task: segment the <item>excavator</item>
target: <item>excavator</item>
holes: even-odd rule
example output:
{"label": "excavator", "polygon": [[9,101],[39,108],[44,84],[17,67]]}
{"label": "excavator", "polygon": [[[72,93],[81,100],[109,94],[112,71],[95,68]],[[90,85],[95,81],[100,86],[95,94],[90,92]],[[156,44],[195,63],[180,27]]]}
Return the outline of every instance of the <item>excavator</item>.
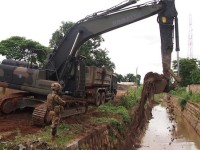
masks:
{"label": "excavator", "polygon": [[[40,69],[35,66],[30,65],[25,62],[23,62],[5,59],[0,66],[0,87],[8,88],[23,91],[18,93],[3,95],[5,96],[0,97],[0,111],[3,113],[9,113],[19,108],[29,107],[33,107],[34,109],[32,116],[34,125],[44,125],[48,123],[48,113],[45,107],[46,98],[47,94],[51,92],[50,86],[53,82],[57,82],[61,83],[63,87],[62,92],[64,98],[68,100],[68,104],[65,108],[63,117],[85,112],[87,108],[87,103],[85,97],[85,67],[84,59],[79,54],[79,49],[82,44],[91,38],[102,34],[136,22],[157,14],[157,21],[160,29],[161,47],[161,51],[163,74],[155,76],[151,74],[145,78],[145,82],[151,83],[152,87],[154,93],[170,92],[171,82],[170,78],[173,77],[178,82],[180,81],[170,68],[171,64],[171,55],[173,48],[174,33],[175,33],[176,47],[177,55],[179,51],[179,44],[178,21],[177,12],[175,6],[175,0],[156,0],[137,5],[137,0],[129,0],[121,3],[106,10],[96,12],[82,19],[72,26],[65,35],[59,44],[53,51],[44,67]],[[72,108],[76,110],[76,112],[72,111]]]}

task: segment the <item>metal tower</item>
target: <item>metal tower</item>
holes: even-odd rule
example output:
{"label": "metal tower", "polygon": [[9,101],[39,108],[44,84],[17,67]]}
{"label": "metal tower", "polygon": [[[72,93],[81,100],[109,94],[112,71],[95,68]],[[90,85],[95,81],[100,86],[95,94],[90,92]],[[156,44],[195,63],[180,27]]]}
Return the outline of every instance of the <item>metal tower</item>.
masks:
{"label": "metal tower", "polygon": [[188,40],[188,58],[192,59],[193,57],[193,36],[192,21],[192,16],[190,13],[189,18],[189,25]]}

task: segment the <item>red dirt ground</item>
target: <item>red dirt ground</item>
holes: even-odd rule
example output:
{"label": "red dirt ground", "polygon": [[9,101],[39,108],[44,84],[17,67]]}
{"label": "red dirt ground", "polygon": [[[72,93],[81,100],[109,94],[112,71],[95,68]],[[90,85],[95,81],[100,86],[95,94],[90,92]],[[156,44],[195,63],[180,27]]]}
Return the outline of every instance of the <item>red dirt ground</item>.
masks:
{"label": "red dirt ground", "polygon": [[24,110],[20,111],[17,111],[11,114],[7,115],[2,115],[1,113],[0,120],[1,123],[0,128],[0,141],[9,138],[9,139],[14,137],[17,133],[18,132],[20,131],[22,135],[25,134],[29,134],[37,132],[37,131],[41,129],[37,127],[32,125],[31,117],[32,113],[33,112],[29,110]]}
{"label": "red dirt ground", "polygon": [[[41,128],[42,127],[37,127],[33,125],[32,124],[32,113],[33,109],[28,108],[23,110],[18,110],[14,112],[11,114],[6,115],[2,114],[0,114],[0,123],[1,121],[0,130],[0,141],[3,141],[14,138],[15,136],[19,132],[23,135],[34,133],[40,130]],[[88,122],[89,115],[90,116],[94,116],[103,115],[98,112],[94,111],[96,110],[95,107],[93,107],[85,114],[77,115],[79,116],[74,116],[63,119],[63,122],[70,123],[75,123],[84,124],[85,131],[87,132],[87,128],[89,130],[95,125],[93,124]],[[126,91],[120,90],[119,90],[117,95],[115,99],[115,101],[119,101],[120,97],[126,93]]]}

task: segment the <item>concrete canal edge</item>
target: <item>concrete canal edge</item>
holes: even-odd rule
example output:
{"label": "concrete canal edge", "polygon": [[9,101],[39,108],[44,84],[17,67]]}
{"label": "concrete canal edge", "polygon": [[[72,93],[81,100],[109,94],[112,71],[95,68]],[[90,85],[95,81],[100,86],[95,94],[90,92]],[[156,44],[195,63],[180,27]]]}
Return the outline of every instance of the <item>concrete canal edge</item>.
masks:
{"label": "concrete canal edge", "polygon": [[[146,119],[143,119],[142,125],[140,128],[136,128],[138,124],[136,120],[137,112],[137,107],[134,107],[131,112],[132,122],[129,124],[127,124],[123,131],[124,132],[119,131],[114,127],[110,124],[105,124],[97,127],[89,133],[86,135],[74,141],[67,145],[67,150],[81,150],[79,149],[86,150],[84,149],[90,150],[94,150],[105,149],[110,150],[114,149],[118,150],[125,149],[130,149],[128,150],[134,149],[140,146],[140,142],[146,130],[146,128],[148,124],[148,120],[151,119],[151,113],[152,109],[151,107],[147,105],[147,109],[146,107],[145,112]],[[193,103],[191,102],[187,102],[183,110],[181,107],[179,103],[179,98],[175,96],[171,96],[167,98],[165,98],[167,102],[168,107],[172,107],[174,110],[176,115],[178,115],[181,117],[185,118],[188,122],[193,128],[200,137],[200,104]]]}
{"label": "concrete canal edge", "polygon": [[175,96],[170,96],[167,101],[169,106],[170,104],[172,108],[173,106],[175,111],[176,113],[176,114],[182,117],[187,120],[187,121],[200,137],[200,104],[195,103],[188,101],[184,107],[181,107],[179,103],[179,98]]}

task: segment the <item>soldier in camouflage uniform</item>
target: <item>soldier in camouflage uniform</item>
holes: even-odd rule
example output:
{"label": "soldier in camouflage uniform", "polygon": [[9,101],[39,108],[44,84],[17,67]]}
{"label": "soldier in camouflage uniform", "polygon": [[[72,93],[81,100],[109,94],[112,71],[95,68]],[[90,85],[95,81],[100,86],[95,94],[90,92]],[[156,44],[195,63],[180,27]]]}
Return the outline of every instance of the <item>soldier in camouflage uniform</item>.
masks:
{"label": "soldier in camouflage uniform", "polygon": [[60,84],[58,83],[52,83],[51,86],[52,91],[49,95],[48,93],[47,100],[47,110],[48,110],[51,117],[51,129],[52,127],[51,132],[52,140],[54,140],[57,135],[57,127],[60,121],[60,116],[64,108],[63,107],[66,103],[66,102],[62,100],[60,96],[58,94],[59,90],[62,88]]}

